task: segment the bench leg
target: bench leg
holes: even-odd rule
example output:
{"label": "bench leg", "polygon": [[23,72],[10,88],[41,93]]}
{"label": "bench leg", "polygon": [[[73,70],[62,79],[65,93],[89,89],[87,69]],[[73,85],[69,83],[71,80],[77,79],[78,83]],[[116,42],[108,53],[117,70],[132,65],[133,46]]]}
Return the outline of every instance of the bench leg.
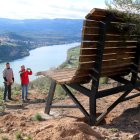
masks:
{"label": "bench leg", "polygon": [[140,91],[140,88],[136,88],[137,91]]}
{"label": "bench leg", "polygon": [[66,85],[61,85],[63,89],[64,89],[67,94],[78,107],[85,116],[88,121],[90,121],[89,115],[85,108],[83,107],[77,99],[71,92],[67,87]]}
{"label": "bench leg", "polygon": [[52,80],[51,83],[48,95],[45,108],[45,113],[49,114],[50,112],[50,110],[53,98],[56,86],[56,81]]}
{"label": "bench leg", "polygon": [[126,96],[133,90],[131,89],[126,91],[112,104],[108,109],[107,107],[107,110],[98,117],[96,121],[96,125],[98,125],[109,112],[116,107],[119,103],[123,101]]}
{"label": "bench leg", "polygon": [[95,97],[96,93],[96,90],[94,94],[91,94],[90,98],[89,96],[89,108],[90,120],[90,124],[91,126],[95,125],[96,121],[96,95]]}

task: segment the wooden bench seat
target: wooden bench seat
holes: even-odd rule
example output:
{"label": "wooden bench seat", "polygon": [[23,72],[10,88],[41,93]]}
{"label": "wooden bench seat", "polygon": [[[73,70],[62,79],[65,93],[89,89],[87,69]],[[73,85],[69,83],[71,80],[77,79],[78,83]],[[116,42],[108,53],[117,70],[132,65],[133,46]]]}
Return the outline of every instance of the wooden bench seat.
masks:
{"label": "wooden bench seat", "polygon": [[[62,87],[71,98],[76,105],[82,112],[84,114],[90,125],[94,125],[99,123],[104,117],[108,113],[118,104],[123,101],[136,97],[140,95],[139,93],[135,95],[127,97],[130,92],[134,89],[139,90],[140,86],[140,78],[138,77],[138,73],[140,70],[140,49],[139,36],[132,32],[129,31],[137,26],[131,23],[126,27],[120,30],[119,27],[126,24],[122,16],[119,16],[114,13],[107,10],[94,8],[86,17],[83,22],[82,37],[80,49],[79,60],[77,68],[74,68],[58,70],[38,72],[38,75],[42,75],[47,76],[52,79],[52,81],[48,95],[46,105],[45,112],[49,114],[51,106],[53,108],[52,102],[56,85],[56,83],[61,85]],[[96,99],[115,94],[120,92],[124,92],[124,94],[119,98],[103,113],[97,118],[96,113]],[[118,82],[123,83],[123,86],[116,87],[111,89],[109,89],[102,91],[98,91],[99,83],[99,79],[102,77],[108,77]],[[76,90],[89,97],[89,112],[85,109],[75,96],[73,95],[68,87],[70,87]],[[86,88],[81,84],[89,83],[91,80],[91,90]],[[124,76],[128,76],[126,75],[131,74],[131,80],[125,79]],[[60,105],[57,106],[60,107]]]}
{"label": "wooden bench seat", "polygon": [[87,71],[86,70],[84,71],[78,71],[77,68],[72,68],[70,69],[54,70],[50,71],[46,71],[38,73],[38,75],[42,75],[50,77],[54,80],[56,80],[57,83],[62,84],[66,83],[69,84],[74,82],[72,81],[79,83],[85,83],[85,78],[88,78],[90,81],[90,77],[91,76],[87,75]]}

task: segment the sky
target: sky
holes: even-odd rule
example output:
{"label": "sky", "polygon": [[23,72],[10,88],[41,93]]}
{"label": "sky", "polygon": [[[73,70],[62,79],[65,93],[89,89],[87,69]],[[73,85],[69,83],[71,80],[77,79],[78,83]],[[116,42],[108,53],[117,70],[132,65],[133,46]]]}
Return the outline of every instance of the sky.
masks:
{"label": "sky", "polygon": [[79,19],[83,19],[85,16],[91,9],[96,8],[105,8],[105,0],[0,0],[0,18],[20,19],[34,19],[53,18],[64,18]]}

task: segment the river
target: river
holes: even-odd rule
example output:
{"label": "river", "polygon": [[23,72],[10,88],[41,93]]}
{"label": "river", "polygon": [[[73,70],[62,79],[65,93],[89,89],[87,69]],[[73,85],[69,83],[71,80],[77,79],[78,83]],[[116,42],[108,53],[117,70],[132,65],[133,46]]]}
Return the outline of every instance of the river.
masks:
{"label": "river", "polygon": [[[18,59],[10,62],[11,67],[13,70],[14,71],[15,83],[20,83],[20,78],[19,73],[20,67],[21,65],[25,65],[26,68],[31,68],[33,72],[33,74],[34,75],[30,76],[30,81],[33,80],[35,80],[37,77],[35,75],[36,72],[41,71],[47,70],[51,68],[55,68],[57,67],[65,61],[67,56],[67,51],[70,47],[71,48],[75,47],[81,44],[79,43],[72,43],[70,44],[57,45],[49,46],[46,47],[46,46],[35,49],[30,51],[30,55],[21,59]],[[4,84],[3,83],[3,79],[2,72],[3,71],[5,67],[5,63],[0,63],[0,85]]]}

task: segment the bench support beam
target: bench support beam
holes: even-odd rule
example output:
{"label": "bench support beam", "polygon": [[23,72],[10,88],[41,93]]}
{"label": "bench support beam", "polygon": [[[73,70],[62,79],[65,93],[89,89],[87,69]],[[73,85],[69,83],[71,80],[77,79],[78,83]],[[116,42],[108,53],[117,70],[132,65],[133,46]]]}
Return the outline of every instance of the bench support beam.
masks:
{"label": "bench support beam", "polygon": [[85,116],[88,121],[89,119],[89,115],[87,111],[85,109],[80,103],[77,99],[71,92],[67,87],[66,85],[61,85],[63,89],[64,89],[67,94],[68,96],[69,94],[69,96],[78,107]]}
{"label": "bench support beam", "polygon": [[53,98],[56,86],[56,82],[53,80],[52,79],[51,84],[48,95],[45,108],[45,113],[49,114],[50,112],[50,110]]}

